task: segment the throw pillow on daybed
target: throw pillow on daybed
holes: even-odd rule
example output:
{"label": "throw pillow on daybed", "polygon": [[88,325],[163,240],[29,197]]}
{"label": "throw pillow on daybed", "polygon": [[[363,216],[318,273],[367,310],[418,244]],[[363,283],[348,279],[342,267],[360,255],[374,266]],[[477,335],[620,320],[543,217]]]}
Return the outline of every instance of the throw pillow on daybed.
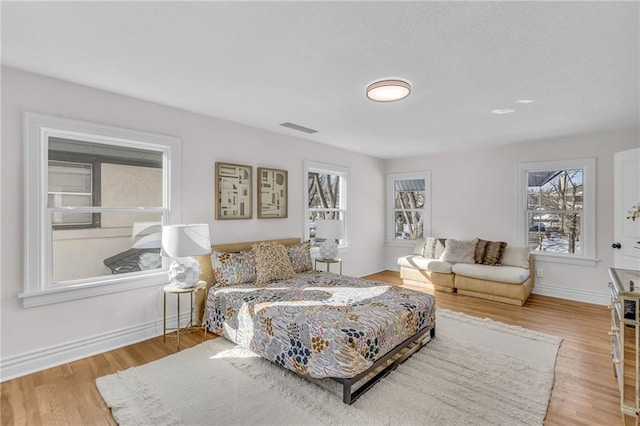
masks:
{"label": "throw pillow on daybed", "polygon": [[256,278],[256,269],[255,258],[251,250],[246,250],[238,252],[221,252],[214,249],[211,254],[211,261],[215,279],[217,285],[231,285],[251,282],[255,282]]}
{"label": "throw pillow on daybed", "polygon": [[412,253],[414,255],[423,256],[423,254],[425,243],[425,239],[420,238],[415,240],[415,244]]}
{"label": "throw pillow on daybed", "polygon": [[429,237],[425,239],[423,253],[423,257],[430,259],[440,259],[445,250],[446,246],[446,239],[440,238]]}
{"label": "throw pillow on daybed", "polygon": [[490,241],[479,239],[474,254],[474,263],[479,264],[495,266],[501,265],[503,256],[507,243],[500,241]]}
{"label": "throw pillow on daybed", "polygon": [[502,260],[502,265],[507,266],[511,266],[518,267],[526,269],[530,269],[529,258],[529,252],[527,248],[528,247],[509,246],[505,248]]}
{"label": "throw pillow on daybed", "polygon": [[466,263],[473,264],[476,246],[478,242],[478,238],[471,240],[463,240],[447,239],[445,249],[440,260],[446,262],[454,264],[455,263]]}
{"label": "throw pillow on daybed", "polygon": [[290,258],[294,272],[299,273],[309,271],[313,269],[312,259],[310,253],[311,243],[308,241],[301,243],[297,244],[287,247],[288,254]]}
{"label": "throw pillow on daybed", "polygon": [[276,242],[263,242],[253,245],[252,251],[255,257],[257,276],[256,282],[260,284],[265,284],[276,280],[293,278],[295,275],[294,269],[285,246]]}

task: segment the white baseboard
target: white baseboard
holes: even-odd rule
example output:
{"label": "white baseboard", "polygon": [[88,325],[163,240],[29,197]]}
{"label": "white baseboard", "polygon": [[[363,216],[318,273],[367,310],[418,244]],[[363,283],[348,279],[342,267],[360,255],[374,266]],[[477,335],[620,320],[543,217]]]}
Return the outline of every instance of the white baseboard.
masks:
{"label": "white baseboard", "polygon": [[[155,337],[162,334],[162,318],[156,320],[93,336],[17,355],[10,356],[0,360],[0,382],[2,382],[36,372],[125,346]],[[181,315],[181,324],[189,322],[189,313]],[[175,324],[176,314],[167,318],[168,324]]]}
{"label": "white baseboard", "polygon": [[535,294],[576,301],[601,305],[607,305],[610,303],[611,297],[609,292],[598,292],[587,290],[583,290],[573,289],[557,285],[541,284],[536,283],[532,292]]}
{"label": "white baseboard", "polygon": [[355,270],[350,270],[344,274],[358,277],[362,277],[374,274],[385,270],[387,268],[383,265],[371,265],[359,268]]}

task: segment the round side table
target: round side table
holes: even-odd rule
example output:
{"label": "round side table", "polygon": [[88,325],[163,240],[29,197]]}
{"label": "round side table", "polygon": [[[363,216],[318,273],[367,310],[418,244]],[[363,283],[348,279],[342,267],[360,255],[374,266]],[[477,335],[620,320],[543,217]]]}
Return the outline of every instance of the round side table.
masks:
{"label": "round side table", "polygon": [[317,264],[318,262],[327,264],[326,265],[326,271],[330,273],[330,268],[331,264],[338,263],[339,265],[339,274],[342,275],[342,260],[341,258],[333,259],[325,259],[317,258],[319,259],[315,259],[314,269],[318,270],[317,269]]}
{"label": "round side table", "polygon": [[[163,342],[166,342],[166,337],[167,335],[175,332],[177,339],[177,350],[180,350],[180,332],[185,333],[199,327],[195,327],[193,324],[193,301],[195,293],[206,288],[206,281],[199,281],[195,286],[187,288],[181,288],[171,285],[167,285],[162,288],[163,292]],[[176,328],[167,328],[167,294],[175,294],[177,301],[177,311]],[[183,294],[189,294],[190,302],[190,317],[189,322],[185,327],[180,327],[180,296]],[[205,341],[206,339],[206,328],[203,327],[205,334]]]}

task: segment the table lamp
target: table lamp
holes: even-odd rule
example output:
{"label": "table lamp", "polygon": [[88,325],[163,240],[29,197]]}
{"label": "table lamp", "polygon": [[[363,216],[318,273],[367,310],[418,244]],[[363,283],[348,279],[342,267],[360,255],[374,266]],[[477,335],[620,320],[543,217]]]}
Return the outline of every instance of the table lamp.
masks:
{"label": "table lamp", "polygon": [[132,239],[135,239],[145,232],[148,233],[132,243],[132,248],[137,249],[159,249],[156,251],[150,251],[142,252],[138,258],[138,268],[142,271],[162,268],[161,242],[161,222],[158,221],[154,222],[134,222],[132,229]]}
{"label": "table lamp", "polygon": [[320,248],[320,254],[323,259],[336,259],[339,253],[337,244],[335,240],[339,240],[343,238],[344,230],[344,222],[341,220],[318,220],[316,228],[316,238],[326,239]]}
{"label": "table lamp", "polygon": [[181,224],[179,225],[173,225],[163,226],[162,231],[162,248],[167,255],[173,258],[169,268],[169,280],[171,284],[179,288],[188,288],[192,287],[199,281],[201,270],[199,262],[191,256],[201,255],[210,253],[211,247],[208,224]]}

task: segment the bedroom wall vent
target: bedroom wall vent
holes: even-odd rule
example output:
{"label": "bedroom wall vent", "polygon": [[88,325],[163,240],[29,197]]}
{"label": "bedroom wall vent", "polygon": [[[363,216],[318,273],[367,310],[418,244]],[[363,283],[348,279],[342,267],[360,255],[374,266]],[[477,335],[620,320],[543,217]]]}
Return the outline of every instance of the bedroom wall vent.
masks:
{"label": "bedroom wall vent", "polygon": [[281,123],[280,126],[286,127],[291,129],[303,132],[309,134],[317,133],[318,131],[313,129],[298,125],[294,123],[286,122],[285,123]]}

